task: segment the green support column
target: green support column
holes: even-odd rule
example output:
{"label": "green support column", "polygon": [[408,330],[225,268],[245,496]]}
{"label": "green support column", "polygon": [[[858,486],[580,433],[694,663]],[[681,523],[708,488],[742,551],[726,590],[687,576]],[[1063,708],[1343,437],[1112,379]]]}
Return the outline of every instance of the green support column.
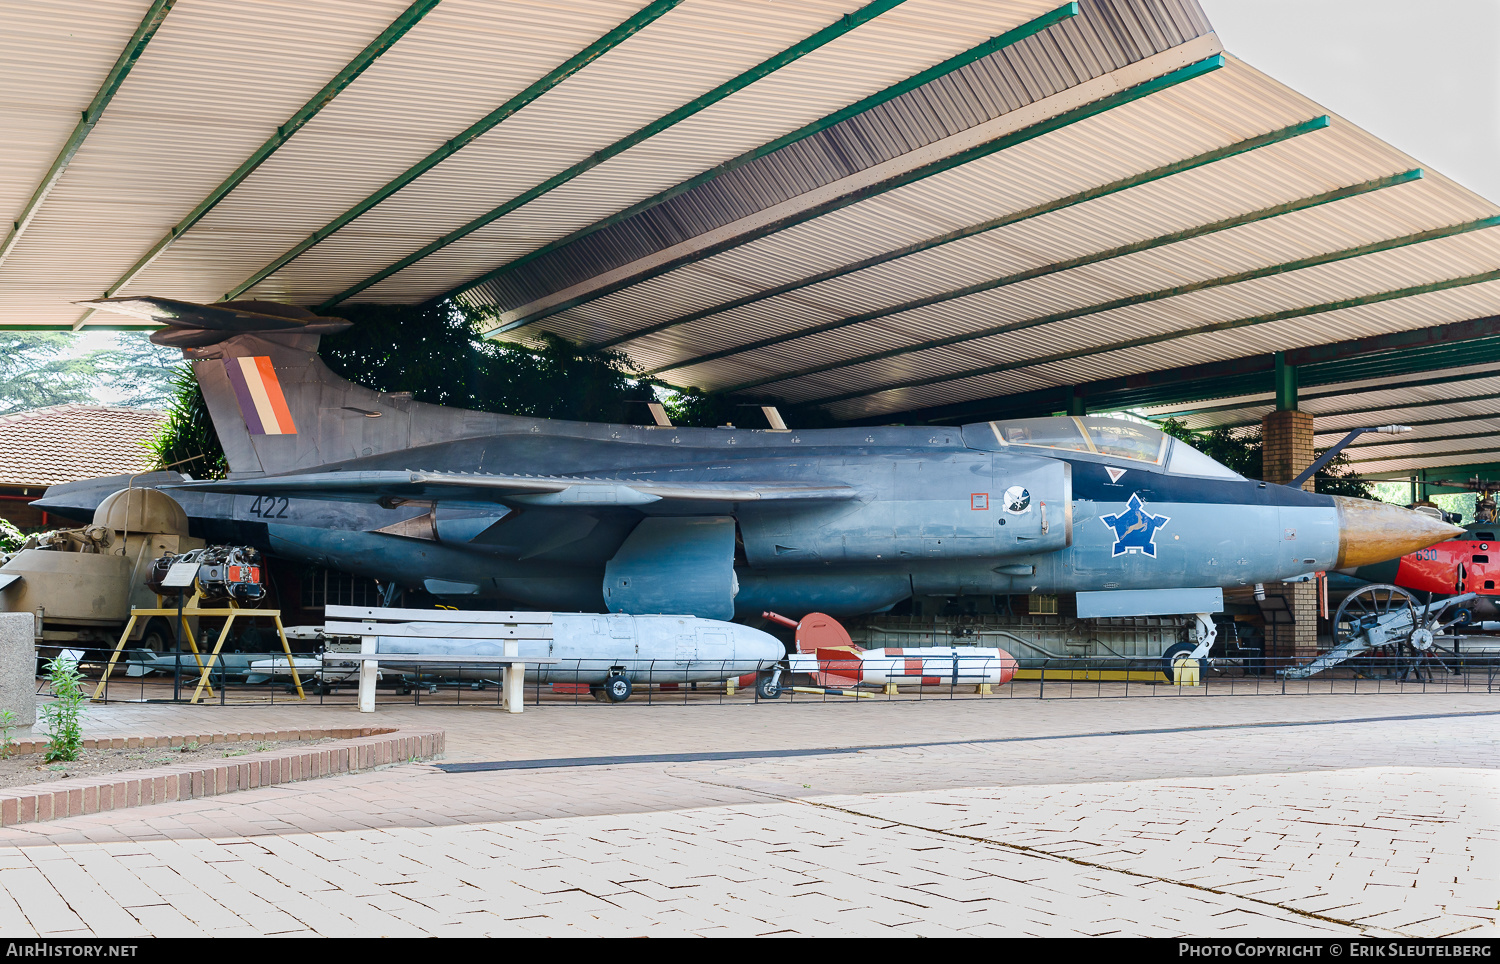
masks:
{"label": "green support column", "polygon": [[1085,397],[1075,388],[1069,393],[1067,412],[1068,416],[1085,416],[1087,413],[1087,407]]}
{"label": "green support column", "polygon": [[1297,407],[1298,395],[1297,372],[1296,367],[1286,364],[1284,352],[1277,352],[1275,356],[1274,383],[1276,411],[1295,411]]}

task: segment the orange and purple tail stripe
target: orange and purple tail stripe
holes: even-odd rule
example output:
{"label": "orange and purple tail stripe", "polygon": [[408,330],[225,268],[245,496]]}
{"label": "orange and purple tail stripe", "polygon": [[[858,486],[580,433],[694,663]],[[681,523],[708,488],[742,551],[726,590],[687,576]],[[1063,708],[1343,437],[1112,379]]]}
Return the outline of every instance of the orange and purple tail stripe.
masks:
{"label": "orange and purple tail stripe", "polygon": [[298,434],[269,356],[228,358],[223,359],[229,380],[234,389],[244,420],[251,434],[270,435]]}

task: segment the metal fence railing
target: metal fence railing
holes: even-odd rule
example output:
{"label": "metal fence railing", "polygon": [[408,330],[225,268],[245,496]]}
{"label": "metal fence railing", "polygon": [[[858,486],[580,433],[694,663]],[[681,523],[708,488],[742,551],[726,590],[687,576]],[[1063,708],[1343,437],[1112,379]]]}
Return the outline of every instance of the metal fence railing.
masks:
{"label": "metal fence railing", "polygon": [[[1283,671],[1309,663],[1310,659],[1212,659],[1197,667],[1178,665],[1172,681],[1161,658],[1041,658],[1016,661],[964,656],[905,668],[899,659],[824,662],[815,673],[780,672],[780,691],[773,699],[763,683],[776,670],[776,664],[727,661],[563,661],[525,676],[525,704],[531,706],[608,702],[603,683],[607,677],[621,675],[629,679],[631,704],[752,702],[790,705],[809,701],[865,703],[894,701],[1119,698],[1176,698],[1272,695],[1369,695],[1403,693],[1495,693],[1500,685],[1500,659],[1445,656],[1441,658],[1360,657],[1309,678],[1289,678]],[[415,660],[395,667],[382,663],[376,698],[380,705],[501,705],[501,670],[493,662],[424,664]],[[190,655],[185,655],[179,679],[174,666],[163,672],[159,661],[144,675],[129,676],[130,661],[122,659],[101,692],[105,702],[186,702],[198,684],[198,671]],[[281,705],[298,701],[283,655],[279,664],[260,665],[260,673],[214,671],[202,703]],[[356,705],[359,669],[329,653],[327,662],[298,658],[306,705]],[[98,679],[103,665],[86,657],[80,665],[87,676]],[[1015,675],[1004,683],[997,681],[1011,668]],[[46,693],[46,679],[39,679],[39,693]]]}

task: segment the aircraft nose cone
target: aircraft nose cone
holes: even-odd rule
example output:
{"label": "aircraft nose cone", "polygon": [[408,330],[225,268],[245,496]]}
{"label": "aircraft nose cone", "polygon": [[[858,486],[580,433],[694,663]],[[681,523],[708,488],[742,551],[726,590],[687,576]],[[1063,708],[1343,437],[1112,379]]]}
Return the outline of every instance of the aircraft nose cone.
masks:
{"label": "aircraft nose cone", "polygon": [[1423,513],[1385,503],[1349,497],[1333,496],[1339,513],[1340,533],[1340,549],[1336,569],[1369,565],[1393,559],[1456,536],[1464,531],[1461,527],[1448,524]]}
{"label": "aircraft nose cone", "polygon": [[737,626],[734,650],[736,660],[749,660],[761,662],[768,666],[786,656],[785,646],[775,637],[765,632],[744,626]]}

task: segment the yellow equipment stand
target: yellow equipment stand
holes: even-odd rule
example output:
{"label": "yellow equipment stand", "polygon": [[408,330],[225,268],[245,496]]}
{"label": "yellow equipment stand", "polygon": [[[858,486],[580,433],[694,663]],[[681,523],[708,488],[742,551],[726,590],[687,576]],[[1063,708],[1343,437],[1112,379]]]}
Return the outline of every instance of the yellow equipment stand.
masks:
{"label": "yellow equipment stand", "polygon": [[212,668],[217,660],[237,617],[271,617],[275,623],[277,634],[288,660],[288,665],[299,699],[306,699],[278,610],[245,610],[232,606],[228,608],[201,608],[197,605],[202,599],[196,591],[188,604],[181,610],[174,608],[132,608],[131,615],[93,695],[94,700],[100,700],[111,672],[126,644],[138,617],[169,616],[188,616],[227,617],[206,665],[202,660],[191,630],[184,619],[180,625],[201,674],[190,703],[197,705],[205,689],[213,697],[213,689],[209,681]]}

